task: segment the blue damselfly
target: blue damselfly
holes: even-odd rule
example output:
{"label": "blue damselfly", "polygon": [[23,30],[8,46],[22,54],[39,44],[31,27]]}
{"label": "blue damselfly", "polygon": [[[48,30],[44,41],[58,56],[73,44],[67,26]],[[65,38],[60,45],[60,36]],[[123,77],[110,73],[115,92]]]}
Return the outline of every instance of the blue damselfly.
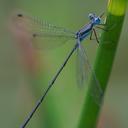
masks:
{"label": "blue damselfly", "polygon": [[[89,23],[76,32],[73,32],[67,29],[50,24],[47,22],[33,17],[27,16],[23,14],[17,14],[16,18],[19,23],[22,27],[22,24],[26,23],[26,27],[28,23],[28,25],[30,30],[30,35],[34,43],[33,42],[34,47],[41,49],[43,49],[45,41],[38,41],[38,39],[52,39],[56,41],[55,43],[57,42],[56,39],[60,40],[59,41],[59,44],[64,44],[64,42],[65,42],[72,39],[73,40],[75,40],[75,44],[73,48],[58,71],[53,78],[48,86],[48,87],[43,95],[39,100],[28,117],[24,123],[21,127],[21,128],[25,128],[31,118],[46,96],[48,92],[54,84],[54,83],[59,75],[63,69],[74,52],[77,51],[77,55],[78,59],[77,62],[79,67],[78,68],[78,72],[79,72],[78,76],[78,80],[79,84],[83,84],[84,81],[86,77],[86,70],[88,70],[91,72],[93,81],[95,82],[94,90],[92,95],[94,95],[95,100],[99,100],[100,102],[102,97],[102,93],[103,93],[99,82],[94,71],[91,67],[90,63],[89,63],[87,55],[85,50],[83,47],[83,40],[90,36],[90,41],[92,38],[92,34],[94,33],[96,40],[99,43],[95,28],[104,29],[104,28],[98,26],[100,25],[104,25],[101,21],[102,14],[99,16],[95,15],[94,13],[90,13],[89,16]],[[53,44],[52,46],[54,47],[54,43],[51,44]],[[88,69],[86,68],[87,66],[88,68]]]}

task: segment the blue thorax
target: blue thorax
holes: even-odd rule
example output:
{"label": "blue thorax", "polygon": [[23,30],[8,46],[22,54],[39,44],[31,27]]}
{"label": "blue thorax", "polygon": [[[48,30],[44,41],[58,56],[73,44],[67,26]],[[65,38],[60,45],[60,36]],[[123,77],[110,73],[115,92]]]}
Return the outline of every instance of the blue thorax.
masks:
{"label": "blue thorax", "polygon": [[90,13],[89,15],[90,23],[86,25],[76,33],[76,37],[78,40],[78,37],[80,41],[84,40],[91,32],[93,28],[95,25],[99,25],[101,22],[101,21],[100,17],[98,17],[94,14]]}

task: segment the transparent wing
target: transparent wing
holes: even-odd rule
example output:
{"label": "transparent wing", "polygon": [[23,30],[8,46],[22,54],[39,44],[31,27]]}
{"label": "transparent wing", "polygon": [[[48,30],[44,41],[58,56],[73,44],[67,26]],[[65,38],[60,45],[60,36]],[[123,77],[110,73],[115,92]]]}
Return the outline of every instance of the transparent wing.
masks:
{"label": "transparent wing", "polygon": [[90,64],[85,50],[82,45],[81,43],[78,48],[78,53],[77,51],[78,55],[77,55],[78,57],[78,61],[81,61],[76,63],[78,63],[78,67],[77,69],[79,74],[78,75],[78,83],[82,85],[85,81],[87,78],[87,81],[90,75],[91,75],[91,80],[93,83],[93,87],[92,94],[91,94],[94,98],[96,103],[99,104],[101,104],[102,98],[102,94],[103,94],[102,90],[100,86],[100,84],[97,78],[95,73]]}
{"label": "transparent wing", "polygon": [[85,60],[83,59],[83,55],[80,53],[82,53],[81,50],[81,46],[79,45],[77,49],[77,57],[76,61],[77,65],[76,63],[76,70],[77,68],[76,72],[77,70],[76,74],[77,82],[80,87],[83,86],[84,83],[87,78],[86,74],[87,75],[85,72],[86,70],[85,64]]}
{"label": "transparent wing", "polygon": [[50,24],[47,22],[43,20],[41,20],[35,17],[28,16],[24,14],[19,13],[21,14],[16,14],[15,18],[16,24],[18,27],[18,28],[23,30],[24,29],[29,34],[32,39],[32,40],[34,47],[36,47],[40,49],[47,47],[49,48],[50,47],[52,48],[58,46],[71,39],[75,39],[75,33],[67,29],[61,28],[63,27],[58,27],[54,25]]}

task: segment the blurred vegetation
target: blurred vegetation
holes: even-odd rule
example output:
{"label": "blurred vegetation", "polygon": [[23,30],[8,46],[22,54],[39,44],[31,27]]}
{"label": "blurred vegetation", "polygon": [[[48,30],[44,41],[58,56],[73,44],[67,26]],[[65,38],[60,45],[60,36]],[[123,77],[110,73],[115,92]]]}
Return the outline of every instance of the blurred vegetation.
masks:
{"label": "blurred vegetation", "polygon": [[[47,87],[49,81],[55,73],[58,68],[63,61],[73,45],[73,42],[70,42],[61,47],[51,50],[44,52],[40,51],[28,50],[28,47],[22,46],[21,37],[17,39],[13,38],[13,34],[12,27],[10,21],[12,15],[14,11],[19,10],[29,13],[34,16],[40,17],[40,19],[44,19],[54,24],[61,26],[66,27],[72,30],[77,30],[85,24],[88,23],[88,13],[93,12],[99,14],[104,11],[106,7],[107,1],[79,0],[64,0],[66,1],[58,0],[48,1],[42,0],[27,0],[29,1],[21,0],[11,0],[13,1],[5,0],[1,0],[0,9],[0,51],[0,114],[0,127],[6,128],[10,128],[19,127],[25,118],[28,113],[30,112],[36,101],[43,93],[44,88]],[[86,85],[83,89],[79,89],[76,84],[75,77],[75,55],[74,55],[56,82],[54,87],[49,93],[49,94],[40,108],[33,118],[27,128],[44,127],[51,128],[73,128],[77,126],[77,125],[83,104],[83,100],[85,95]],[[127,42],[128,38],[127,36],[128,28],[127,30],[128,13],[127,13],[121,36],[119,45],[117,51],[117,53],[106,94],[103,109],[101,113],[100,124],[100,128],[101,128],[105,125],[111,128],[115,127],[127,128],[128,126],[127,117],[128,119],[128,104],[127,100],[128,94],[127,95],[128,85],[127,87],[128,81],[127,77],[128,75],[128,70],[127,47],[128,46]],[[97,47],[95,41],[90,41],[85,41],[85,45],[91,64],[93,64]]]}

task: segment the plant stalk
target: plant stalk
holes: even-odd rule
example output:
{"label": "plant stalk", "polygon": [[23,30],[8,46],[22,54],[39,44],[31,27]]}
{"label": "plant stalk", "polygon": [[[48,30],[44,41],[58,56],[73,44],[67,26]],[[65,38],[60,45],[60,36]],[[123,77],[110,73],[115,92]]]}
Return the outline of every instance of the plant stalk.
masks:
{"label": "plant stalk", "polygon": [[109,79],[113,64],[118,45],[119,39],[121,32],[123,24],[125,14],[126,10],[127,0],[109,0],[108,3],[107,15],[106,19],[106,23],[105,29],[109,31],[104,31],[101,36],[101,38],[97,52],[95,62],[93,68],[94,71],[98,80],[103,91],[103,95],[99,102],[100,105],[97,104],[94,99],[95,98],[91,96],[92,91],[95,86],[95,82],[90,78],[89,84],[88,87],[89,87],[86,93],[87,93],[84,104],[82,113],[80,118],[80,122],[79,123],[78,128],[96,128],[97,126],[99,114],[102,106],[103,102],[104,95],[106,91],[107,85]]}

